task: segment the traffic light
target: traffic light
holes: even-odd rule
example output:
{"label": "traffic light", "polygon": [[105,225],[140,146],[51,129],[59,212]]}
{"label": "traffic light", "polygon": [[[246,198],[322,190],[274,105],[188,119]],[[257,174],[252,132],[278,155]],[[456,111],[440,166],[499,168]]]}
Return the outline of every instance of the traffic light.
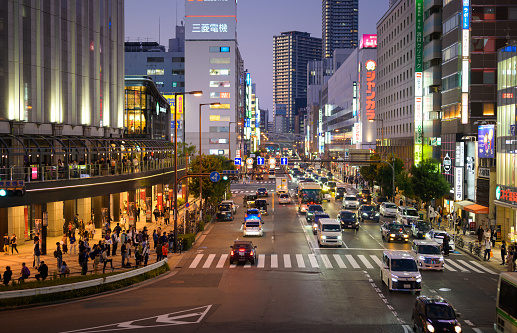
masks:
{"label": "traffic light", "polygon": [[0,197],[2,197],[23,196],[25,193],[25,188],[24,181],[0,181]]}
{"label": "traffic light", "polygon": [[223,176],[223,181],[227,181],[228,180],[228,176],[226,175]]}

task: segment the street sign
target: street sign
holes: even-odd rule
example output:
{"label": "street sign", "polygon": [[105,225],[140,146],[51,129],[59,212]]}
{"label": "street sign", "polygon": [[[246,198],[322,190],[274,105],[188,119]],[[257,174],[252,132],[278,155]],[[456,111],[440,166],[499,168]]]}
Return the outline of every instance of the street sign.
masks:
{"label": "street sign", "polygon": [[190,206],[191,205],[187,202],[186,204],[185,202],[185,208],[189,208]]}
{"label": "street sign", "polygon": [[220,174],[218,172],[214,171],[212,172],[211,172],[209,177],[212,182],[214,182],[214,183],[219,181],[220,179]]}
{"label": "street sign", "polygon": [[248,170],[249,169],[252,169],[253,167],[253,165],[247,165]]}
{"label": "street sign", "polygon": [[257,160],[257,165],[264,165],[265,163],[265,159],[262,157],[258,157]]}
{"label": "street sign", "polygon": [[286,157],[282,158],[281,158],[280,162],[282,162],[279,164],[284,165],[288,165],[288,158],[284,158]]}
{"label": "street sign", "polygon": [[234,160],[234,164],[237,166],[243,165],[242,164],[242,160],[239,156],[239,158],[235,158]]}
{"label": "street sign", "polygon": [[274,158],[270,158],[269,160],[269,164],[272,165],[276,165],[276,159]]}
{"label": "street sign", "polygon": [[247,158],[246,160],[246,164],[249,165],[253,165],[253,159],[251,158]]}
{"label": "street sign", "polygon": [[255,158],[257,156],[254,154],[250,154],[251,159],[252,158]]}

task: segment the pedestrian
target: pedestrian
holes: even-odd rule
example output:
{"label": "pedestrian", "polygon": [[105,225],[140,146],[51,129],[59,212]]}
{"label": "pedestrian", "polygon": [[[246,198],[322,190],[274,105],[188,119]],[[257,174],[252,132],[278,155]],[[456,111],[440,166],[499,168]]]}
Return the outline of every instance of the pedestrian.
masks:
{"label": "pedestrian", "polygon": [[120,242],[120,238],[118,236],[116,232],[114,232],[111,237],[112,245],[112,256],[116,256],[117,249],[118,247],[118,243]]}
{"label": "pedestrian", "polygon": [[88,250],[85,248],[82,253],[79,254],[79,262],[81,266],[81,275],[86,275],[88,270],[88,258],[89,260]]}
{"label": "pedestrian", "polygon": [[494,229],[491,232],[491,237],[492,247],[495,247],[495,245],[497,238],[497,234]]}
{"label": "pedestrian", "polygon": [[170,213],[168,209],[166,209],[164,213],[164,217],[165,225],[168,225],[170,221]]}
{"label": "pedestrian", "polygon": [[103,266],[103,274],[105,274],[105,269],[108,262],[109,262],[112,270],[113,272],[113,261],[112,259],[108,259],[108,255],[109,249],[107,248],[106,247],[102,253],[102,257],[101,255]]}
{"label": "pedestrian", "polygon": [[467,226],[466,222],[463,226],[463,235],[465,235],[467,230]]}
{"label": "pedestrian", "polygon": [[38,274],[35,275],[35,277],[39,282],[40,278],[44,281],[48,276],[48,267],[43,260],[41,263],[37,270],[38,270]]}
{"label": "pedestrian", "polygon": [[79,228],[79,214],[75,214],[74,218],[73,219],[73,226],[75,229]]}
{"label": "pedestrian", "polygon": [[483,229],[480,225],[478,228],[477,234],[478,238],[478,242],[481,243],[483,239],[484,230]]}
{"label": "pedestrian", "polygon": [[158,241],[157,245],[155,249],[157,257],[156,262],[158,262],[162,260],[162,246],[160,242]]}
{"label": "pedestrian", "polygon": [[149,257],[150,251],[149,244],[146,242],[143,247],[141,256],[142,256],[144,264],[144,266],[147,266],[147,264]]}
{"label": "pedestrian", "polygon": [[[63,255],[64,254],[68,254],[68,238],[66,234],[64,234],[61,240],[62,248]],[[71,237],[71,234],[70,235]]]}
{"label": "pedestrian", "polygon": [[65,261],[63,261],[61,266],[60,269],[60,277],[68,277],[70,273],[70,270]]}
{"label": "pedestrian", "polygon": [[447,233],[444,235],[443,242],[443,248],[444,256],[449,256],[449,237]]}
{"label": "pedestrian", "polygon": [[14,254],[15,249],[18,255],[19,253],[17,249],[17,239],[16,234],[13,233],[13,234],[11,238],[11,253]]}
{"label": "pedestrian", "polygon": [[6,270],[4,271],[3,278],[3,282],[5,286],[7,286],[11,280],[12,276],[12,272],[10,268],[10,266],[6,266]]}
{"label": "pedestrian", "polygon": [[101,253],[100,253],[98,248],[96,248],[96,251],[94,253],[93,266],[94,274],[97,275],[98,273],[98,266],[100,261]]}
{"label": "pedestrian", "polygon": [[164,242],[162,246],[162,259],[166,259],[168,254],[168,243],[166,242]]}
{"label": "pedestrian", "polygon": [[105,238],[105,246],[107,250],[107,256],[111,255],[110,254],[110,250],[112,242],[111,237],[109,232],[107,232]]}
{"label": "pedestrian", "polygon": [[56,258],[57,262],[57,266],[58,270],[62,270],[61,269],[63,263],[62,258],[62,254],[61,247],[59,242],[56,242],[56,249],[54,252],[54,257]]}
{"label": "pedestrian", "polygon": [[[491,251],[491,242],[489,238],[485,238],[484,242],[485,250],[484,257],[484,261],[490,261]],[[488,256],[488,260],[487,258]]]}
{"label": "pedestrian", "polygon": [[40,265],[40,257],[41,253],[39,245],[39,241],[34,240],[33,257],[34,257],[33,262],[33,268],[38,268]]}
{"label": "pedestrian", "polygon": [[500,247],[501,255],[502,262],[501,265],[505,265],[505,258],[507,253],[506,246],[506,241],[504,240],[502,240],[502,243]]}
{"label": "pedestrian", "polygon": [[438,228],[440,228],[442,221],[442,216],[440,215],[438,215]]}
{"label": "pedestrian", "polygon": [[10,237],[9,239],[8,233],[5,233],[4,238],[4,244],[3,248],[4,252],[4,255],[8,255],[10,242]]}
{"label": "pedestrian", "polygon": [[77,243],[76,238],[74,234],[72,234],[69,241],[70,241],[70,254],[77,254]]}
{"label": "pedestrian", "polygon": [[[128,253],[127,249],[128,247],[128,243],[126,240],[123,244],[122,242],[121,250],[122,262],[122,267],[126,267],[124,266],[128,265],[130,266],[128,257]],[[126,259],[128,260],[127,264],[126,263]]]}
{"label": "pedestrian", "polygon": [[159,217],[160,213],[158,209],[158,206],[155,206],[155,208],[153,212],[153,214],[155,218],[156,223],[160,222],[159,221]]}
{"label": "pedestrian", "polygon": [[156,250],[157,245],[158,243],[159,237],[159,233],[156,232],[156,230],[153,230],[153,239],[154,249]]}
{"label": "pedestrian", "polygon": [[20,278],[17,280],[20,282],[24,282],[24,280],[28,278],[30,275],[30,271],[28,267],[26,266],[25,262],[22,262],[22,267],[20,273]]}

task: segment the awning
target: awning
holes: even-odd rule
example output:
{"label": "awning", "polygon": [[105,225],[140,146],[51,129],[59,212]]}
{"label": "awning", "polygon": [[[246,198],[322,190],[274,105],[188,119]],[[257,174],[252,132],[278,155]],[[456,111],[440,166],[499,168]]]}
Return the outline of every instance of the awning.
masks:
{"label": "awning", "polygon": [[463,209],[467,206],[470,206],[475,204],[474,202],[468,201],[461,201],[457,202],[454,202],[454,205],[455,209]]}
{"label": "awning", "polygon": [[474,205],[466,206],[463,208],[466,212],[467,211],[477,214],[488,214],[489,212],[489,208],[481,205],[475,204]]}

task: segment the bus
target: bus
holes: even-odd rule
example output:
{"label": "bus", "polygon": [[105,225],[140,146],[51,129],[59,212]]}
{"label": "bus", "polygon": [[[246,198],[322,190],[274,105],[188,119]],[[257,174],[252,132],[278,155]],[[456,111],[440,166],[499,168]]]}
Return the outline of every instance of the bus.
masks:
{"label": "bus", "polygon": [[321,204],[323,200],[322,190],[321,186],[317,183],[311,182],[304,183],[300,183],[298,187],[298,211],[302,213],[306,213],[308,205],[315,204]]}
{"label": "bus", "polygon": [[496,321],[494,325],[495,332],[504,333],[513,333],[517,332],[517,305],[516,301],[517,297],[517,272],[504,272],[500,274],[497,293],[496,312]]}

